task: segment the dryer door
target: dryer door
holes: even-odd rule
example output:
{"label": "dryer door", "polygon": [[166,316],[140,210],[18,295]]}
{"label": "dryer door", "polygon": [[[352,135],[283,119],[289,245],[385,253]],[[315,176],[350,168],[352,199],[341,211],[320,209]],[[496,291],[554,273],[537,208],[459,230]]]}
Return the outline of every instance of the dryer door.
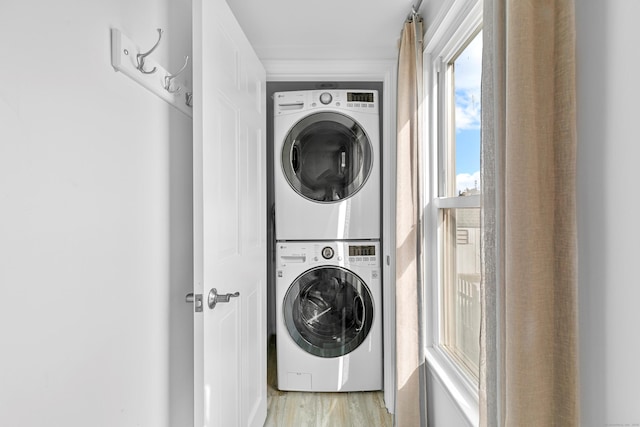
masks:
{"label": "dryer door", "polygon": [[373,163],[371,142],[363,128],[353,118],[334,112],[320,112],[308,116],[298,122],[289,132],[283,144],[281,160],[284,175],[293,189],[302,196],[315,202],[328,203],[338,202],[354,195],[365,183],[371,171]]}
{"label": "dryer door", "polygon": [[304,273],[295,280],[287,292],[283,305],[285,324],[290,335],[301,348],[314,355],[327,358],[342,356],[354,350],[365,340],[372,326],[374,311],[372,296],[368,287],[357,275],[346,269],[328,266],[315,268]]}

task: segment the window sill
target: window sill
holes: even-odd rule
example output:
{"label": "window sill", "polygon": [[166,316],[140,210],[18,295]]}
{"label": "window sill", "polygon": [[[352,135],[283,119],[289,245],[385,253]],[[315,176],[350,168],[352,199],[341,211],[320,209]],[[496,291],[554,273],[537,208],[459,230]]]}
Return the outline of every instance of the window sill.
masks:
{"label": "window sill", "polygon": [[429,347],[426,351],[426,357],[427,363],[434,373],[444,386],[452,399],[470,424],[475,427],[479,426],[479,400],[476,385],[467,379],[459,370],[445,353],[440,349],[436,347]]}

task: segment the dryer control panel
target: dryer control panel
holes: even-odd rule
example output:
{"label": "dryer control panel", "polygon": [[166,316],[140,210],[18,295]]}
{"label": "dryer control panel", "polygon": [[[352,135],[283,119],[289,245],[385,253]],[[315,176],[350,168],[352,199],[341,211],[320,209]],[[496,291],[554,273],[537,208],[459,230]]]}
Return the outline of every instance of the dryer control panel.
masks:
{"label": "dryer control panel", "polygon": [[374,90],[323,90],[319,91],[300,91],[278,92],[274,93],[273,97],[274,101],[274,112],[276,116],[281,115],[317,109],[330,108],[335,111],[345,111],[362,112],[374,114],[378,114],[378,92]]}

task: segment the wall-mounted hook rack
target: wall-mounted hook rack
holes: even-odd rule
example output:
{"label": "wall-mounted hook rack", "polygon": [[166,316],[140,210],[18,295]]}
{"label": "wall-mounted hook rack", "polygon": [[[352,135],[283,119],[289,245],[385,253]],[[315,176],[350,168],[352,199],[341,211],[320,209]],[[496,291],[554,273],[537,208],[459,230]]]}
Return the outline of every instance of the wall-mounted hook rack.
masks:
{"label": "wall-mounted hook rack", "polygon": [[[183,72],[186,68],[187,62],[179,72],[173,75],[149,56],[159,45],[163,31],[158,28],[158,41],[147,53],[140,53],[139,47],[118,29],[111,28],[111,62],[116,71],[120,71],[170,104],[188,116],[193,117],[192,107],[180,93],[192,92],[191,85],[187,77]],[[167,82],[166,77],[171,77],[168,81],[168,89],[166,88]]]}

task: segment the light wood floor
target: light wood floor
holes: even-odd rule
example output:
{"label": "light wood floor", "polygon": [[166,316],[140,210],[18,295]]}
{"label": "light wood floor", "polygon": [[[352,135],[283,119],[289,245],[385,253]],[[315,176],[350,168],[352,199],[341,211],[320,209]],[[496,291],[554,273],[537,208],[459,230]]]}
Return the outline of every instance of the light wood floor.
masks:
{"label": "light wood floor", "polygon": [[277,357],[274,336],[269,342],[268,375],[268,407],[265,427],[392,427],[392,418],[385,408],[382,392],[315,393],[305,392],[282,392],[277,389]]}

